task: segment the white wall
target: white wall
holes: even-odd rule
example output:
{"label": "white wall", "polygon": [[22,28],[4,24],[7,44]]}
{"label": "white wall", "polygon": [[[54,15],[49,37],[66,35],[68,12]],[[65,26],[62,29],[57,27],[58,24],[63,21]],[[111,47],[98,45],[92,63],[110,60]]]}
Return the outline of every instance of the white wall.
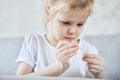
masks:
{"label": "white wall", "polygon": [[[9,37],[19,37],[24,36],[29,33],[42,33],[43,31],[41,24],[43,23],[41,18],[43,14],[42,13],[42,9],[45,2],[45,0],[0,0],[0,38]],[[86,25],[85,30],[84,30],[82,35],[84,36],[85,35],[105,35],[120,34],[120,10],[119,3],[120,5],[120,0],[96,0],[95,8],[92,15],[89,20],[89,21]]]}
{"label": "white wall", "polygon": [[96,0],[96,2],[94,6],[95,6],[94,8],[93,15],[92,13],[91,17],[86,25],[84,32],[84,35],[109,35],[116,34],[120,34],[120,8],[119,3],[120,5],[120,0]]}

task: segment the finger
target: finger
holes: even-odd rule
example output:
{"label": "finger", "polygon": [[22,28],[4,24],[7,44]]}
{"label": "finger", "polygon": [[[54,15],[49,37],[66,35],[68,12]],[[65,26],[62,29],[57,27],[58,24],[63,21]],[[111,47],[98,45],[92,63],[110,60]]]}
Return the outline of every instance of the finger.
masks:
{"label": "finger", "polygon": [[61,52],[57,52],[57,54],[55,54],[61,56],[65,57],[65,56],[77,51],[79,48],[78,47],[75,47],[67,49],[66,50],[60,53]]}
{"label": "finger", "polygon": [[70,42],[62,46],[59,50],[61,52],[72,47],[74,47],[78,46],[78,42],[77,41],[74,41]]}
{"label": "finger", "polygon": [[83,60],[87,62],[87,64],[91,64],[104,67],[105,63],[102,61],[95,59],[85,59]]}
{"label": "finger", "polygon": [[97,62],[99,66],[100,65],[104,66],[105,64],[104,58],[99,55],[93,54],[85,54],[87,55],[83,58],[86,59],[91,59],[96,60],[96,62],[92,62],[96,64]]}
{"label": "finger", "polygon": [[99,71],[94,69],[89,69],[90,72],[95,74],[98,73],[99,73]]}
{"label": "finger", "polygon": [[61,41],[57,44],[56,48],[58,49],[62,47],[63,46],[69,42],[67,41]]}
{"label": "finger", "polygon": [[63,55],[65,56],[70,54],[78,50],[80,48],[78,47],[73,47],[68,49],[67,49],[63,51]]}
{"label": "finger", "polygon": [[64,60],[64,63],[68,63],[70,58],[73,56],[78,52],[76,51],[71,53],[70,54],[63,57],[60,57],[63,62]]}
{"label": "finger", "polygon": [[103,60],[103,59],[100,55],[87,53],[83,55],[84,58],[88,58],[92,59]]}
{"label": "finger", "polygon": [[89,70],[90,72],[96,74],[102,72],[102,70],[90,69]]}
{"label": "finger", "polygon": [[77,52],[77,51],[71,53],[70,54],[65,56],[65,58],[69,60],[70,58],[74,56]]}
{"label": "finger", "polygon": [[93,70],[103,71],[104,67],[102,66],[95,65],[91,64],[87,64],[89,69],[95,69]]}
{"label": "finger", "polygon": [[88,64],[92,64],[97,65],[101,64],[99,61],[95,59],[84,58],[82,59],[88,63]]}
{"label": "finger", "polygon": [[59,55],[64,57],[65,56],[73,52],[78,50],[80,48],[78,47],[73,47],[68,49],[67,49],[63,51],[57,50],[56,51],[56,55]]}

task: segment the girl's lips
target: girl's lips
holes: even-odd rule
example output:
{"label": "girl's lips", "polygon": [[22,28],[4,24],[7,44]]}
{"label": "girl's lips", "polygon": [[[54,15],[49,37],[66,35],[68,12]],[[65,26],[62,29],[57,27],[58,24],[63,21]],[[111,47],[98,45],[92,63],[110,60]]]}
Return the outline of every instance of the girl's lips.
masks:
{"label": "girl's lips", "polygon": [[75,38],[67,37],[63,37],[66,39],[70,41],[74,39]]}

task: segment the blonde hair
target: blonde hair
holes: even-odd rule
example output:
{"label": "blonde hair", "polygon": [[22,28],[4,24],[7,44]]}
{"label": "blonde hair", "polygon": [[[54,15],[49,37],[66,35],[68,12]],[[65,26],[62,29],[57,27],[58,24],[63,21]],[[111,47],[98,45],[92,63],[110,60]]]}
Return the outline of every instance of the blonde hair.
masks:
{"label": "blonde hair", "polygon": [[[74,9],[79,8],[85,10],[86,10],[90,13],[91,13],[93,4],[94,2],[94,0],[48,0],[47,6],[48,5],[49,6],[49,10],[50,14],[48,14],[52,17],[58,12],[60,11],[62,13],[68,12]],[[48,21],[47,17],[45,15],[46,19],[45,17],[45,23],[49,22]]]}

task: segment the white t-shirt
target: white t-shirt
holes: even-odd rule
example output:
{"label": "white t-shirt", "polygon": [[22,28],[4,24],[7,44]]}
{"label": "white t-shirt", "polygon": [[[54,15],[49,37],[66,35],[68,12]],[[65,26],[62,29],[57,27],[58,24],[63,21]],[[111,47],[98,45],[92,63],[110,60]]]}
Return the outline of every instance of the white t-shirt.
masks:
{"label": "white t-shirt", "polygon": [[[34,68],[34,71],[36,71],[40,70],[45,67],[54,62],[55,60],[55,47],[54,47],[48,43],[48,41],[46,39],[44,33],[43,35],[31,34],[26,36],[24,41],[19,55],[16,61],[19,62],[23,61],[24,62],[30,65],[30,66]],[[80,42],[78,46],[79,46],[79,50],[78,50],[76,55],[73,56],[70,60],[70,68],[60,75],[62,77],[90,77],[91,75],[87,68],[86,62],[82,60],[83,54],[85,53],[98,54],[97,49],[93,46],[83,40],[80,40]]]}

